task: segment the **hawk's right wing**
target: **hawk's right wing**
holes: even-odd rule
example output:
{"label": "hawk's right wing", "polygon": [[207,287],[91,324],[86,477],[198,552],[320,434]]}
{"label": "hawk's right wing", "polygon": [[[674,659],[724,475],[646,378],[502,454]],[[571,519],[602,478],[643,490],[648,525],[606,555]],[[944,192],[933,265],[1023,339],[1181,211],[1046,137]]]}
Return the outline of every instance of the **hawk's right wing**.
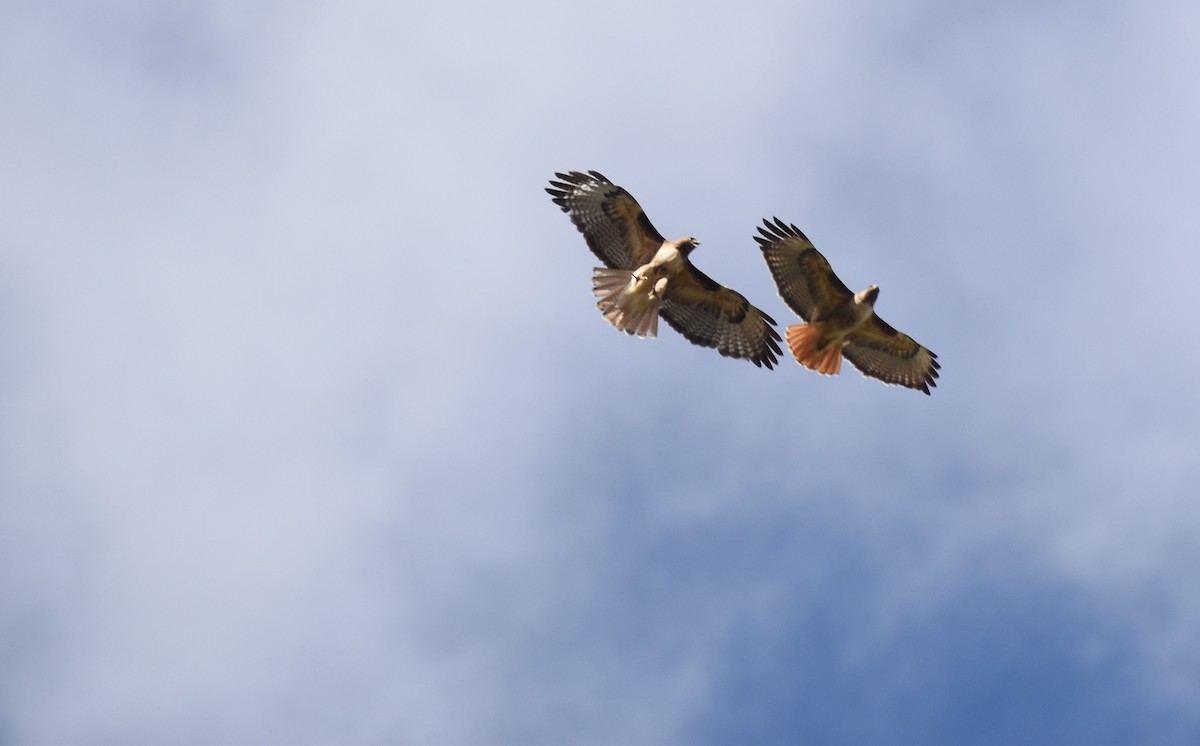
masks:
{"label": "hawk's right wing", "polygon": [[623,188],[613,184],[597,171],[584,172],[555,173],[559,181],[550,181],[551,187],[546,189],[555,203],[568,214],[594,254],[609,268],[634,270],[649,262],[664,242],[664,238],[653,226],[636,200]]}
{"label": "hawk's right wing", "polygon": [[815,322],[854,295],[833,271],[829,263],[815,248],[809,239],[794,225],[787,225],[776,217],[774,223],[764,219],[765,228],[760,226],[757,230],[763,235],[755,236],[777,285],[780,296],[791,309],[807,322]]}

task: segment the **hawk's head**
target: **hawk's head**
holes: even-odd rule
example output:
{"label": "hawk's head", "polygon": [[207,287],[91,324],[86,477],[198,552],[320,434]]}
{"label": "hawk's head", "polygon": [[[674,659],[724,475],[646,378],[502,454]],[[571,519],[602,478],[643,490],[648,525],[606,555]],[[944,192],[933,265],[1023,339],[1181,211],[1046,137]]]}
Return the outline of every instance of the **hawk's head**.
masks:
{"label": "hawk's head", "polygon": [[695,237],[688,237],[679,240],[677,243],[677,248],[683,256],[687,256],[697,247],[701,244]]}
{"label": "hawk's head", "polygon": [[872,284],[868,288],[854,295],[854,299],[856,303],[862,304],[866,304],[873,307],[879,293],[879,289],[877,285]]}

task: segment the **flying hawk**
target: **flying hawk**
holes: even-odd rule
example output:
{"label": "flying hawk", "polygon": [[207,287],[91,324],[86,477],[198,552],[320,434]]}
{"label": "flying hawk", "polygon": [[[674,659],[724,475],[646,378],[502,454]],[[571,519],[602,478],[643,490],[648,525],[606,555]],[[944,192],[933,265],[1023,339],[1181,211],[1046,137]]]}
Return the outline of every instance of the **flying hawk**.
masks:
{"label": "flying hawk", "polygon": [[698,270],[687,257],[700,243],[691,237],[668,241],[655,229],[638,203],[629,193],[594,170],[586,174],[574,171],[564,174],[559,172],[546,190],[583,235],[590,249],[607,267],[593,269],[593,294],[600,298],[596,306],[617,329],[641,337],[656,337],[659,313],[670,325],[695,345],[716,348],[720,355],[744,359],[770,369],[778,362],[780,336],[774,327],[775,321],[735,291],[716,282]]}
{"label": "flying hawk", "polygon": [[766,219],[756,239],[778,287],[780,296],[790,308],[808,323],[789,326],[786,335],[788,344],[799,363],[822,374],[839,374],[842,355],[866,376],[930,393],[940,368],[936,354],[890,326],[873,312],[880,288],[873,284],[859,293],[852,293],[834,273],[829,263],[798,228],[775,218],[774,224]]}

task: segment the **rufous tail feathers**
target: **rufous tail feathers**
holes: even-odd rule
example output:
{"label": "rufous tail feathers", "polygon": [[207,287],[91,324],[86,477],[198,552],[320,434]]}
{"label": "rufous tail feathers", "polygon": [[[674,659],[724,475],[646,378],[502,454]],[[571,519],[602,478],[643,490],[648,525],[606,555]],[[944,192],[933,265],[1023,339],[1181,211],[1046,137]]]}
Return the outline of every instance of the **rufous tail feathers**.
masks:
{"label": "rufous tail feathers", "polygon": [[787,343],[797,361],[805,367],[825,375],[839,375],[842,357],[842,345],[837,343],[831,344],[821,350],[819,346],[822,335],[820,329],[808,324],[790,325],[786,331]]}
{"label": "rufous tail feathers", "polygon": [[661,304],[661,288],[656,287],[645,278],[639,280],[635,273],[625,270],[602,268],[594,268],[593,273],[593,294],[601,299],[596,304],[608,321],[619,330],[640,337],[656,338],[658,317]]}

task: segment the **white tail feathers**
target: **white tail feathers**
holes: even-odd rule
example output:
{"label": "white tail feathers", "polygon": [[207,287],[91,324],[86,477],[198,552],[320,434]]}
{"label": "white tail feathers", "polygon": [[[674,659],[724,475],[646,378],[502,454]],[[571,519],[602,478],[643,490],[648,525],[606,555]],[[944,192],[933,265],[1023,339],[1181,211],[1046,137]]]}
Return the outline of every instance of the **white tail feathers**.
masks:
{"label": "white tail feathers", "polygon": [[640,337],[656,337],[658,317],[662,292],[665,287],[665,279],[659,279],[656,283],[649,273],[639,276],[628,270],[595,268],[593,272],[593,294],[600,298],[596,305],[604,315],[618,330]]}
{"label": "white tail feathers", "polygon": [[786,336],[788,345],[797,361],[805,367],[825,375],[837,375],[840,371],[842,356],[842,343],[836,342],[827,345],[823,350],[820,346],[822,339],[822,330],[814,325],[806,324],[800,324],[787,327]]}

